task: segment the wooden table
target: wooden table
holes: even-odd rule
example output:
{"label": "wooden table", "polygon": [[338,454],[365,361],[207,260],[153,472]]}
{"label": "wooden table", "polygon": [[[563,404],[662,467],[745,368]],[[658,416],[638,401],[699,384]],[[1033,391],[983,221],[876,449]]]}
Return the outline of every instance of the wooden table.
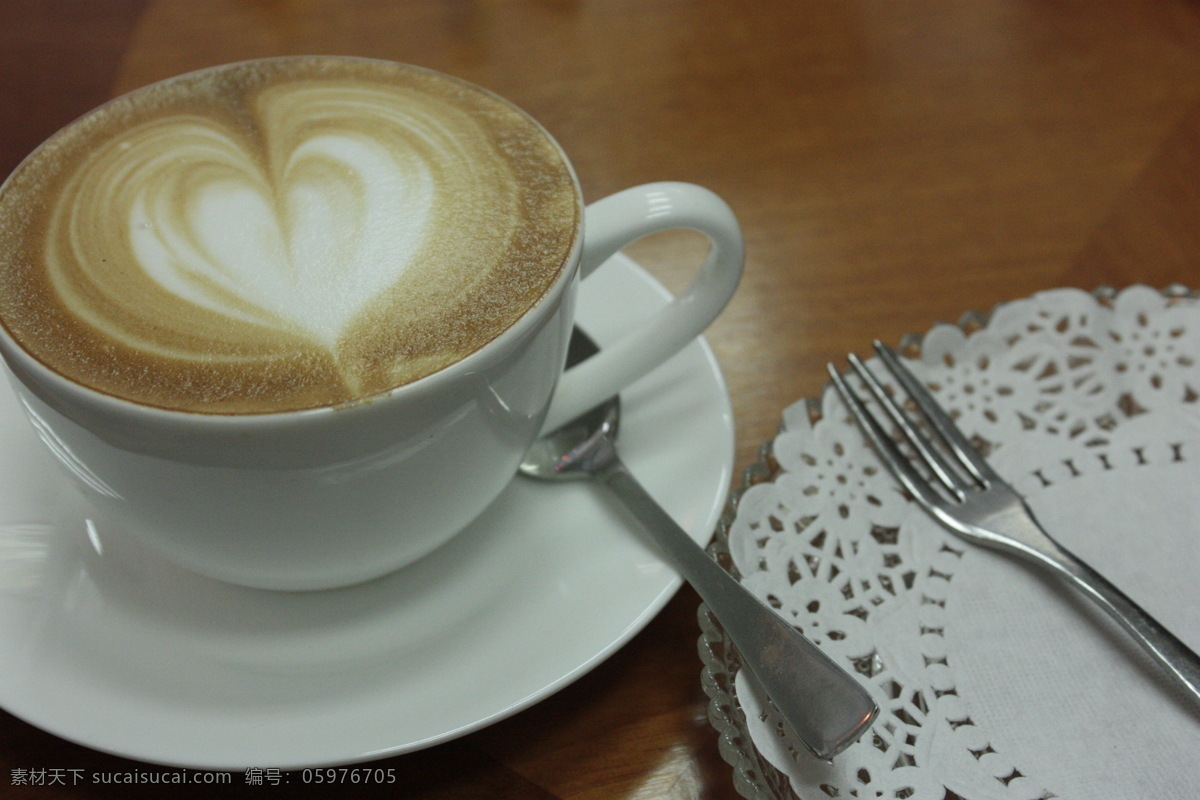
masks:
{"label": "wooden table", "polygon": [[[334,52],[424,64],[471,80],[507,96],[539,118],[572,155],[588,201],[650,179],[703,183],[728,199],[744,225],[748,254],[743,287],[708,335],[727,377],[735,415],[738,469],[752,462],[787,404],[822,389],[824,362],[974,310],[1055,286],[1200,283],[1200,5],[1193,2],[868,2],[680,0],[465,2],[461,0],[5,0],[0,6],[0,173],[6,174],[41,138],[112,95],[182,71],[222,62],[289,53]],[[730,769],[719,756],[698,680],[696,595],[685,587],[649,627],[605,664],[561,693],[499,725],[448,744],[381,762],[402,778],[387,796],[434,798],[735,798]],[[118,773],[148,767],[70,744],[0,712],[0,796],[15,798],[100,797],[323,796],[267,786],[202,787],[10,786],[13,769],[71,769]],[[700,249],[688,235],[660,235],[631,250],[669,285],[679,286]]]}

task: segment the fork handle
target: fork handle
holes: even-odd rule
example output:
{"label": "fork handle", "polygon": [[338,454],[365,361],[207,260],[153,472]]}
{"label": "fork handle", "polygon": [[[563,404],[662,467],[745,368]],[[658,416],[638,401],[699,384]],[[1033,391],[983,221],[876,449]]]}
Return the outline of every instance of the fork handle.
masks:
{"label": "fork handle", "polygon": [[1194,699],[1200,700],[1200,656],[1101,574],[1043,532],[1046,542],[1045,546],[1034,549],[1021,549],[1025,555],[1048,566],[1061,575],[1119,623],[1178,683],[1182,684]]}
{"label": "fork handle", "polygon": [[623,502],[670,562],[696,590],[725,629],[746,665],[804,745],[820,758],[829,759],[859,738],[874,720],[879,710],[868,692],[857,680],[717,564],[657,503],[618,460],[600,476],[604,484]]}

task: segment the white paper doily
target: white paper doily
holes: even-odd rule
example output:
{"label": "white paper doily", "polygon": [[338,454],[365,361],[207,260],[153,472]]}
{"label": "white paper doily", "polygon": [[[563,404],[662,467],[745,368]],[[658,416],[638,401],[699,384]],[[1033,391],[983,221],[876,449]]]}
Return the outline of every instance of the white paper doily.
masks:
{"label": "white paper doily", "polygon": [[[855,427],[835,393],[827,389],[822,398],[793,404],[724,520],[711,550],[742,581],[829,653],[859,675],[883,710],[871,732],[830,764],[811,757],[763,703],[716,620],[701,606],[703,678],[724,757],[734,766],[738,790],[747,798],[878,798],[1000,800],[1193,797],[1200,786],[1200,704],[1182,696],[1111,621],[1062,584],[1025,564],[953,537],[904,496]],[[1052,535],[1103,573],[1193,648],[1200,651],[1200,303],[1187,291],[1133,287],[1118,293],[1059,289],[1000,306],[987,318],[972,316],[901,343],[901,352],[997,468],[1026,498]]]}

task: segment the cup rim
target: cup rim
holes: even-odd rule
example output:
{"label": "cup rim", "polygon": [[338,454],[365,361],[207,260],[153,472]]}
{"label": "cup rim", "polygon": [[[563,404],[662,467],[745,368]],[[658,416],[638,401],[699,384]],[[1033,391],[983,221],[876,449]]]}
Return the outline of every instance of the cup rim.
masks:
{"label": "cup rim", "polygon": [[218,64],[174,75],[118,95],[73,119],[34,148],[0,184],[0,189],[62,132],[121,99],[192,75],[257,63],[315,59],[395,65],[428,73],[486,94],[513,109],[538,129],[562,160],[572,184],[576,210],[571,246],[554,281],[511,325],[462,358],[421,378],[363,397],[332,404],[301,408],[253,412],[202,411],[164,407],[140,402],[96,389],[67,377],[33,355],[18,342],[0,317],[0,354],[13,375],[48,404],[66,413],[64,406],[83,407],[103,415],[169,425],[186,425],[209,429],[239,427],[256,428],[303,423],[358,408],[373,407],[405,397],[423,395],[464,374],[475,373],[546,320],[557,309],[578,271],[582,249],[585,205],[579,180],[572,162],[556,138],[540,122],[516,103],[489,89],[459,77],[419,65],[385,59],[345,55],[313,54],[258,58]]}

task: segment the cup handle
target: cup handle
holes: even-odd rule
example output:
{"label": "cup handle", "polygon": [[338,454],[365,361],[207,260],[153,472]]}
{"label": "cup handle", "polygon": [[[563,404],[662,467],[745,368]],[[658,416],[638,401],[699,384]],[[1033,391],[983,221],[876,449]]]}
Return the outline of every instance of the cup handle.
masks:
{"label": "cup handle", "polygon": [[674,182],[661,182],[630,188],[588,205],[585,215],[585,231],[579,273],[583,279],[625,246],[648,234],[669,229],[693,229],[707,236],[712,246],[691,284],[645,324],[563,374],[558,384],[541,431],[550,432],[601,403],[673,356],[707,328],[729,301],[742,275],[744,247],[740,228],[730,207],[714,193],[696,185]]}

